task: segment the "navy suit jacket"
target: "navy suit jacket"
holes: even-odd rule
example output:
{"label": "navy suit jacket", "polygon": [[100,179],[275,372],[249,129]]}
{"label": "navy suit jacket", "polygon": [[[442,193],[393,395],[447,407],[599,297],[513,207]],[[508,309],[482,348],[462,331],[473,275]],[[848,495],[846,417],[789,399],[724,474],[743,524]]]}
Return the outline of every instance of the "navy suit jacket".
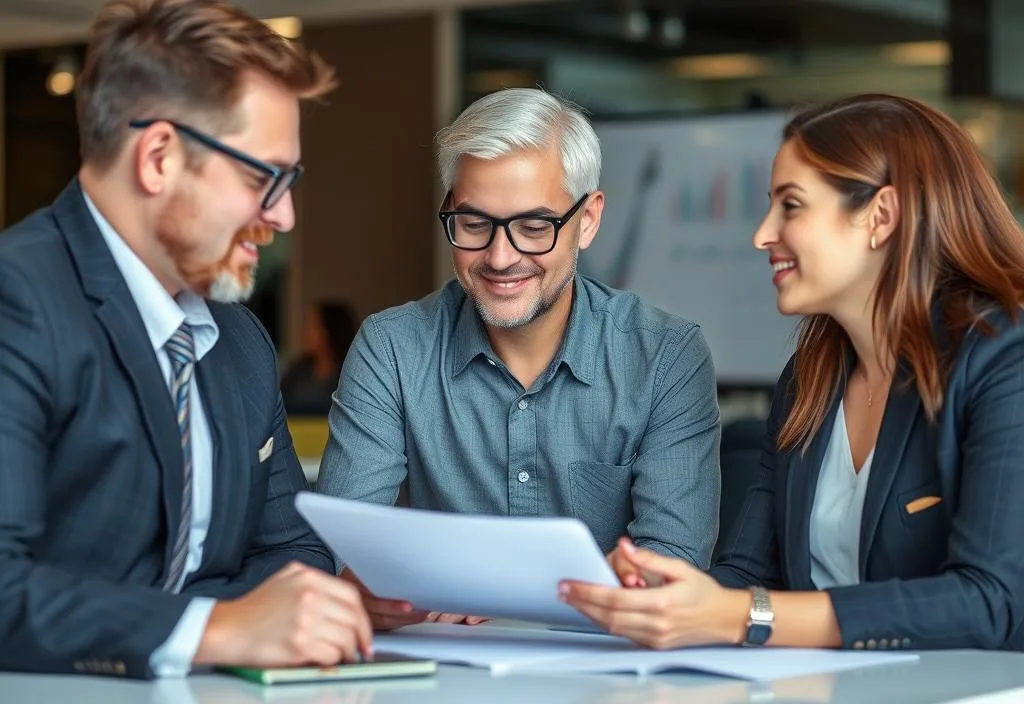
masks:
{"label": "navy suit jacket", "polygon": [[[192,596],[230,598],[244,594],[291,560],[332,571],[332,555],[297,514],[292,499],[306,484],[292,446],[277,383],[275,350],[262,327],[243,305],[208,304],[220,331],[218,342],[197,366],[196,374],[213,437],[213,488],[211,521],[200,567],[177,595],[160,591],[171,560],[173,537],[181,513],[182,455],[172,400],[136,305],[87,207],[76,179],[53,204],[0,234],[0,669],[52,673],[88,672],[140,678],[150,677],[149,655],[169,637]],[[273,437],[273,453],[261,463],[258,451]]]}
{"label": "navy suit jacket", "polygon": [[[927,420],[918,394],[905,367],[899,368],[884,414],[869,477],[860,533],[860,584],[828,589],[846,648],[945,648],[1024,649],[1024,336],[1024,330],[999,313],[987,318],[997,334],[988,337],[976,328],[966,335],[952,366],[943,404],[934,423]],[[759,481],[755,484],[711,574],[724,586],[741,587],[759,584],[773,589],[815,590],[810,574],[809,523],[820,468],[844,389],[839,389],[821,429],[805,451],[778,452],[774,440],[792,405],[793,361],[778,380],[762,455]]]}

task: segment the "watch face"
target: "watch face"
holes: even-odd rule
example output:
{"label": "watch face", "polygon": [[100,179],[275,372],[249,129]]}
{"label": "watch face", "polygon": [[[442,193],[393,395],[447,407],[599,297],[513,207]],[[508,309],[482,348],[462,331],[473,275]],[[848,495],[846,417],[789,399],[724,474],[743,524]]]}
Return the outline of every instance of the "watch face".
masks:
{"label": "watch face", "polygon": [[746,643],[753,645],[764,645],[770,637],[772,632],[771,626],[764,624],[752,623],[748,625]]}

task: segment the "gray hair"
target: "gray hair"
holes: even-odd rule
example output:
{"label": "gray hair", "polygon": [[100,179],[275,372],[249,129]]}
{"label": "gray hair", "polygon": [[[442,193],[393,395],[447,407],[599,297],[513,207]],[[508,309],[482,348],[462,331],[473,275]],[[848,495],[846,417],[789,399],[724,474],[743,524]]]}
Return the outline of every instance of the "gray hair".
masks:
{"label": "gray hair", "polygon": [[601,155],[599,141],[589,121],[579,106],[539,89],[527,88],[510,88],[484,96],[465,109],[452,124],[440,130],[436,138],[441,181],[446,192],[452,188],[460,157],[466,155],[487,160],[495,159],[521,149],[544,149],[556,143],[560,149],[564,189],[575,200],[598,189],[601,166]]}

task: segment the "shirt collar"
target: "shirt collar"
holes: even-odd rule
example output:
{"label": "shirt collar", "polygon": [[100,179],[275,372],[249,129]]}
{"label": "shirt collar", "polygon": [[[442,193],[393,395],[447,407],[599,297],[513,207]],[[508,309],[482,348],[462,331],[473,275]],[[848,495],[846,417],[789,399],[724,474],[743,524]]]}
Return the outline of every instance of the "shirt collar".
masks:
{"label": "shirt collar", "polygon": [[[579,381],[589,385],[593,383],[598,321],[591,307],[590,295],[583,278],[577,275],[574,280],[573,301],[565,334],[551,367],[555,369],[564,363]],[[469,295],[464,294],[454,331],[452,373],[453,378],[461,374],[473,359],[481,355],[493,360],[496,356],[486,335],[483,324]]]}
{"label": "shirt collar", "polygon": [[196,361],[201,360],[214,346],[219,336],[219,329],[204,299],[189,289],[184,290],[177,298],[173,298],[98,210],[87,194],[83,192],[84,200],[104,239],[136,305],[153,348],[159,352],[183,322],[188,322],[192,329],[195,347]]}
{"label": "shirt collar", "polygon": [[574,289],[573,302],[565,336],[559,353],[561,357],[560,362],[565,364],[579,381],[589,385],[594,382],[594,367],[597,354],[600,321],[592,307],[590,292],[585,279],[578,275],[574,278]]}
{"label": "shirt collar", "polygon": [[461,305],[458,311],[453,336],[452,377],[457,377],[463,372],[472,360],[481,355],[492,361],[496,356],[485,333],[483,324],[478,315],[471,297],[463,292]]}

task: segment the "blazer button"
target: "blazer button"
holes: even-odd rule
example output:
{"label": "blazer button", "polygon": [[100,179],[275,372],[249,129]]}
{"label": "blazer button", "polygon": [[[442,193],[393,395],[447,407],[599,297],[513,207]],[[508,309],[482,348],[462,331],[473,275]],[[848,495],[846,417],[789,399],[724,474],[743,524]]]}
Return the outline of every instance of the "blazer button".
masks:
{"label": "blazer button", "polygon": [[122,661],[118,661],[114,663],[114,671],[116,675],[122,676],[126,676],[126,664]]}
{"label": "blazer button", "polygon": [[86,668],[83,662],[79,661],[75,661],[73,664],[73,669],[78,672],[84,672]]}
{"label": "blazer button", "polygon": [[876,648],[877,647],[877,643],[875,639],[869,639],[866,644],[867,649],[872,650]]}
{"label": "blazer button", "polygon": [[906,637],[902,639],[902,647],[907,648],[905,647],[910,647],[911,642],[910,639]]}
{"label": "blazer button", "polygon": [[895,638],[890,639],[890,647],[896,649],[900,648],[901,646],[899,639]]}
{"label": "blazer button", "polygon": [[884,638],[880,638],[878,644],[878,648],[881,649],[887,649],[889,646],[889,642]]}
{"label": "blazer button", "polygon": [[854,642],[853,644],[853,648],[856,649],[864,649],[865,645],[863,641],[857,640],[859,641]]}

